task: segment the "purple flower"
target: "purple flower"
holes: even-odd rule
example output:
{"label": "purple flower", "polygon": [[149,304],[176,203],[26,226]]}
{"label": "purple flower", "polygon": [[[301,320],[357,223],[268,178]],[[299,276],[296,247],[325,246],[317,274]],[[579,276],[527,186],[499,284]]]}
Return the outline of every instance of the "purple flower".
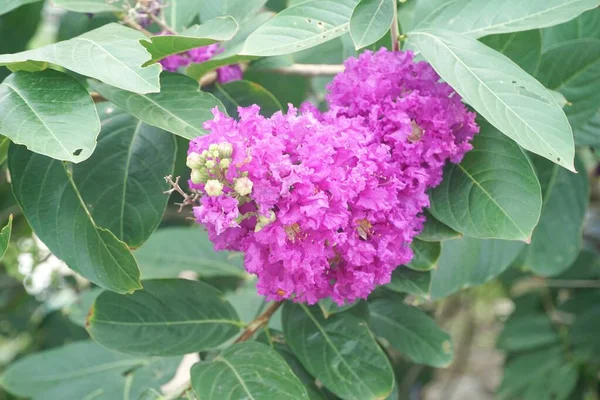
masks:
{"label": "purple flower", "polygon": [[225,83],[237,80],[241,80],[243,76],[243,72],[239,64],[232,64],[234,65],[229,65],[221,67],[216,70],[217,74],[217,81],[220,83]]}

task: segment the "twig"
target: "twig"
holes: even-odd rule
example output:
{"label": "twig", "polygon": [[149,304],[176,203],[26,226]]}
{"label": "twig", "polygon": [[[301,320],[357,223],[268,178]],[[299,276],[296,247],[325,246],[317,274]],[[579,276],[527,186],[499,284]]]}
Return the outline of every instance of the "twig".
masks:
{"label": "twig", "polygon": [[199,194],[190,195],[181,189],[179,185],[179,181],[180,177],[176,177],[175,181],[173,181],[172,177],[173,176],[169,175],[165,177],[165,181],[170,185],[171,185],[171,189],[163,192],[165,194],[171,194],[175,192],[179,193],[184,199],[182,203],[174,203],[180,206],[179,211],[180,213],[185,206],[195,204],[199,197]]}
{"label": "twig", "polygon": [[283,303],[281,302],[274,302],[261,314],[256,318],[248,325],[246,329],[235,342],[236,343],[244,342],[249,339],[263,326],[267,324],[272,316],[279,308]]}
{"label": "twig", "polygon": [[287,67],[269,68],[261,68],[261,70],[273,72],[282,75],[297,75],[310,77],[324,75],[335,75],[344,71],[344,65],[332,64],[296,64]]}
{"label": "twig", "polygon": [[393,13],[393,18],[391,30],[392,51],[399,51],[399,38],[400,34],[399,32],[398,17],[397,8],[398,6],[396,0],[390,0],[394,2]]}
{"label": "twig", "polygon": [[152,36],[152,33],[147,30],[137,23],[137,22],[130,18],[126,18],[128,19],[123,20],[123,23],[143,33],[147,36]]}
{"label": "twig", "polygon": [[177,34],[177,32],[175,31],[162,20],[155,15],[151,13],[147,14],[149,15],[150,19],[160,26],[162,29],[172,34]]}

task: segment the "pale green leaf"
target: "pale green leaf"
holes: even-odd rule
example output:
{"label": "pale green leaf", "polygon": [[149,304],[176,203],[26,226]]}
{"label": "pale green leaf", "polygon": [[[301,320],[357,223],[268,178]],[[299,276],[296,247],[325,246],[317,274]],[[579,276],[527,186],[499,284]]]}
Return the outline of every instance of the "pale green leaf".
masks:
{"label": "pale green leaf", "polygon": [[125,0],[51,0],[57,6],[71,11],[87,13],[112,12],[125,11]]}
{"label": "pale green leaf", "polygon": [[8,219],[8,221],[6,225],[0,230],[0,260],[1,260],[7,250],[11,235],[12,229],[13,215],[11,214]]}
{"label": "pale green leaf", "polygon": [[85,327],[86,321],[95,300],[103,291],[103,289],[98,287],[81,292],[76,300],[63,311],[65,312],[70,321],[79,326]]}
{"label": "pale green leaf", "polygon": [[161,67],[157,65],[142,67],[145,62],[149,60],[149,54],[138,41],[146,37],[140,32],[115,23],[111,23],[72,39],[36,49],[14,54],[0,55],[0,65],[8,65],[28,61],[47,62],[58,65],[80,74],[100,80],[110,85],[139,93],[160,92],[159,79]]}
{"label": "pale green leaf", "polygon": [[417,31],[410,34],[413,42],[444,80],[448,83],[489,122],[524,148],[549,159],[568,169],[573,171],[574,147],[572,130],[564,113],[548,90],[505,56],[491,49],[474,39],[447,31],[433,30],[431,31]]}
{"label": "pale green leaf", "polygon": [[243,21],[254,16],[265,4],[268,0],[212,0],[200,2],[199,7],[200,17],[201,21],[206,21],[221,16],[230,15],[238,21]]}
{"label": "pale green leaf", "polygon": [[100,122],[92,100],[84,87],[71,76],[53,70],[48,70],[38,73],[18,72],[7,77],[0,85],[0,134],[8,137],[15,143],[24,145],[32,151],[57,159],[79,163],[89,158],[96,146],[96,138],[100,130]]}
{"label": "pale green leaf", "polygon": [[578,17],[562,24],[546,28],[542,30],[543,42],[543,46],[544,50],[551,48],[557,44],[573,40],[585,38],[591,38],[600,39],[600,8],[596,8],[582,14]]}
{"label": "pale green leaf", "polygon": [[221,293],[205,283],[184,279],[144,280],[144,288],[130,295],[120,295],[107,290],[99,295],[94,304],[86,325],[91,337],[105,347],[129,354],[167,356],[184,354],[212,349],[224,343],[237,334],[243,325],[232,306],[222,298]]}
{"label": "pale green leaf", "polygon": [[168,0],[168,2],[163,2],[166,7],[164,9],[164,15],[166,24],[174,31],[179,32],[185,29],[197,16],[200,7],[199,3],[204,3],[205,1],[200,2],[197,0]]}
{"label": "pale green leaf", "polygon": [[361,0],[354,9],[350,19],[349,30],[351,36],[357,50],[376,42],[384,36],[392,24],[394,13],[394,7],[396,7],[396,0]]}
{"label": "pale green leaf", "polygon": [[0,15],[6,14],[7,13],[23,5],[37,2],[43,0],[3,0],[0,4]]}
{"label": "pale green leaf", "polygon": [[260,114],[269,117],[276,112],[281,110],[282,106],[274,96],[263,87],[256,83],[244,80],[237,80],[221,85],[217,84],[214,93],[217,98],[224,104],[228,114],[235,118],[239,117],[237,107],[248,107],[255,104],[260,106]]}

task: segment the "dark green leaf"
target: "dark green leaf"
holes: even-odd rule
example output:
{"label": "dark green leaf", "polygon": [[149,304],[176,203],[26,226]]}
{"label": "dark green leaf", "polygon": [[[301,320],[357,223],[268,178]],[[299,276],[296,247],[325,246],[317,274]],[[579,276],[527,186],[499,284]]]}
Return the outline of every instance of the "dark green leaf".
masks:
{"label": "dark green leaf", "polygon": [[73,303],[66,308],[65,312],[70,321],[79,326],[85,327],[87,317],[97,297],[103,292],[103,288],[94,288],[80,293],[78,299]]}
{"label": "dark green leaf", "polygon": [[406,265],[409,268],[418,271],[428,271],[435,268],[441,253],[441,243],[437,242],[426,242],[418,239],[414,239],[411,247],[414,253],[414,256],[410,263]]}
{"label": "dark green leaf", "polygon": [[124,11],[124,4],[125,0],[109,0],[111,1],[103,0],[53,0],[53,2],[56,6],[64,8],[68,10],[87,13],[108,12],[113,12]]}
{"label": "dark green leaf", "polygon": [[42,0],[3,0],[0,4],[0,15],[2,15],[8,13],[13,10],[23,5],[24,5],[41,1]]}
{"label": "dark green leaf", "polygon": [[109,23],[117,22],[118,18],[112,13],[101,13],[92,15],[79,13],[78,12],[68,11],[61,17],[57,40],[58,41],[68,40],[100,27]]}
{"label": "dark green leaf", "polygon": [[198,15],[199,7],[198,0],[171,0],[162,3],[166,6],[164,9],[164,15],[166,24],[174,31],[179,32],[185,29]]}
{"label": "dark green leaf", "polygon": [[524,70],[531,75],[535,74],[539,65],[541,60],[542,38],[540,30],[529,30],[531,31],[517,32],[506,34],[500,34],[487,36],[481,39],[481,42],[505,55],[513,61]]}
{"label": "dark green leaf", "polygon": [[264,308],[267,302],[263,296],[258,295],[256,287],[256,280],[250,280],[243,286],[232,292],[228,292],[225,297],[232,305],[244,323],[250,323],[259,315]]}
{"label": "dark green leaf", "polygon": [[410,36],[414,43],[443,79],[447,82],[472,106],[489,122],[524,148],[549,159],[573,171],[574,147],[572,131],[565,114],[546,88],[515,64],[510,59],[472,38],[448,31],[433,30],[412,32]]}
{"label": "dark green leaf", "polygon": [[375,42],[384,36],[392,24],[394,13],[394,7],[396,7],[396,0],[361,0],[356,6],[351,16],[349,27],[350,34],[357,50],[367,46]]}
{"label": "dark green leaf", "polygon": [[0,385],[17,396],[43,400],[87,399],[102,400],[129,400],[137,399],[144,392],[150,388],[158,389],[172,378],[180,362],[180,357],[157,359],[134,357],[111,351],[91,341],[83,341],[28,356],[13,364],[0,378]]}
{"label": "dark green leaf", "polygon": [[416,363],[439,367],[446,367],[451,363],[453,356],[451,337],[445,332],[441,330],[433,319],[417,308],[389,299],[381,299],[369,304],[371,316],[370,325],[376,335],[385,339],[391,346]]}
{"label": "dark green leaf", "polygon": [[18,72],[13,74],[0,83],[0,134],[7,136],[15,143],[26,145],[30,150],[56,159],[77,162],[85,160],[91,155],[96,145],[96,138],[100,130],[100,123],[93,102],[85,88],[72,77],[54,70],[47,70],[39,73]]}
{"label": "dark green leaf", "polygon": [[12,229],[13,215],[11,214],[8,219],[8,221],[6,225],[0,230],[0,260],[1,260],[7,250],[11,235]]}
{"label": "dark green leaf", "polygon": [[286,303],[283,312],[283,326],[286,342],[309,373],[321,381],[325,387],[340,397],[350,400],[364,400],[385,398],[392,390],[395,378],[388,360],[375,341],[364,320],[353,315],[349,312],[335,314],[325,319],[318,307],[308,307],[302,304]]}
{"label": "dark green leaf", "polygon": [[359,300],[352,303],[346,304],[341,306],[334,302],[330,298],[326,298],[318,302],[318,304],[325,318],[327,318],[332,315],[338,313],[345,311],[357,305],[361,301]]}
{"label": "dark green leaf", "polygon": [[212,19],[201,25],[195,25],[176,35],[161,35],[153,36],[146,40],[141,40],[141,44],[152,54],[152,59],[145,64],[148,65],[158,61],[170,55],[181,53],[196,48],[222,41],[226,41],[232,39],[238,30],[238,24],[231,16]]}
{"label": "dark green leaf", "polygon": [[204,1],[199,4],[201,21],[205,21],[216,17],[228,15],[233,17],[238,21],[243,21],[253,16],[264,6],[267,0],[213,0],[209,1]]}
{"label": "dark green leaf", "polygon": [[90,86],[112,102],[149,125],[155,126],[183,137],[189,139],[206,134],[206,130],[202,126],[204,122],[213,118],[211,109],[217,107],[222,111],[226,110],[219,100],[209,93],[201,91],[198,82],[183,75],[164,72],[161,76],[161,92],[153,94],[139,94],[122,90],[99,82],[90,81]]}
{"label": "dark green leaf", "polygon": [[542,204],[542,199],[540,185],[530,160],[516,144],[487,123],[481,125],[481,131],[473,141],[474,149],[467,153],[460,164],[448,164],[444,172],[444,178],[441,184],[431,192],[431,213],[438,219],[452,228],[469,236],[479,238],[493,238],[529,241],[540,216]]}
{"label": "dark green leaf", "polygon": [[509,319],[498,339],[497,347],[508,352],[515,352],[526,351],[553,344],[558,344],[560,340],[558,333],[553,326],[549,318],[544,314],[531,314]]}
{"label": "dark green leaf", "polygon": [[198,363],[193,366],[191,372],[193,389],[199,398],[210,400],[235,400],[239,399],[270,400],[275,399],[288,400],[309,399],[304,386],[292,372],[290,368],[277,352],[268,346],[257,342],[246,342],[237,344],[225,350],[212,360]]}
{"label": "dark green leaf", "polygon": [[205,230],[198,227],[191,228],[185,227],[171,227],[157,230],[139,250],[135,252],[135,256],[139,263],[143,279],[166,278],[175,278],[183,271],[193,271],[198,273],[201,278],[225,276],[235,276],[244,277],[246,272],[242,269],[243,259],[242,254],[224,251],[216,252]]}
{"label": "dark green leaf", "polygon": [[553,26],[542,30],[543,44],[544,50],[548,49],[559,43],[566,42],[572,40],[584,38],[593,38],[600,39],[600,8],[596,8],[580,15],[580,16],[565,23]]}
{"label": "dark green leaf", "polygon": [[87,322],[87,329],[93,339],[106,347],[129,354],[146,355],[178,355],[212,349],[222,344],[237,334],[243,325],[232,306],[222,298],[221,293],[205,283],[182,279],[144,280],[144,288],[126,296],[106,291],[97,298]]}
{"label": "dark green leaf", "polygon": [[9,168],[15,197],[28,221],[38,237],[46,244],[52,253],[62,260],[72,269],[101,287],[121,293],[127,293],[141,288],[137,263],[125,243],[121,242],[109,231],[101,228],[96,225],[73,182],[66,165],[62,162],[30,152],[23,147],[12,145],[9,151]]}
{"label": "dark green leaf", "polygon": [[227,110],[228,114],[235,118],[239,117],[237,110],[238,107],[247,107],[256,104],[260,106],[262,115],[269,117],[274,113],[281,110],[282,106],[274,96],[261,86],[253,82],[242,80],[227,83],[222,85],[216,84],[215,96],[221,100]]}
{"label": "dark green leaf", "polygon": [[348,31],[350,19],[354,8],[358,0],[309,0],[288,8],[278,14],[248,37],[241,54],[260,56],[269,56],[289,54],[311,47],[340,36]]}
{"label": "dark green leaf", "polygon": [[0,65],[8,65],[30,61],[53,63],[80,74],[97,79],[113,86],[139,93],[160,92],[159,79],[161,68],[158,64],[142,68],[142,64],[149,60],[149,54],[138,41],[146,37],[142,33],[115,23],[111,23],[72,39],[36,49],[14,54],[0,55]]}
{"label": "dark green leaf", "polygon": [[432,276],[430,271],[421,272],[419,271],[415,271],[404,266],[400,266],[393,271],[391,281],[385,287],[396,292],[412,294],[416,296],[429,297]]}
{"label": "dark green leaf", "polygon": [[530,245],[525,249],[526,254],[523,266],[532,270],[536,273],[545,276],[556,275],[566,270],[576,258],[582,247],[582,229],[589,198],[589,184],[584,167],[580,161],[576,159],[577,169],[582,172],[574,174],[556,166],[539,157],[533,159],[537,170],[542,188],[544,202],[540,221],[533,234]]}
{"label": "dark green leaf", "polygon": [[499,275],[508,268],[525,246],[523,242],[497,240],[482,240],[466,237],[462,239],[447,241],[443,243],[441,256],[438,263],[438,267],[433,273],[431,292],[431,298],[436,299],[441,298],[465,288],[482,284]]}
{"label": "dark green leaf", "polygon": [[581,314],[577,316],[575,322],[570,331],[569,339],[574,349],[576,355],[580,358],[587,361],[596,360],[600,357],[600,342],[598,339],[600,336],[600,308],[597,303],[593,306],[589,307]]}
{"label": "dark green leaf", "polygon": [[130,248],[136,248],[142,245],[157,227],[161,221],[169,197],[162,192],[168,188],[163,177],[173,173],[177,143],[172,135],[162,130],[145,124],[130,115],[115,109],[110,103],[106,103],[99,109],[102,119],[102,129],[97,148],[91,158],[83,163],[73,166],[73,180],[97,225],[112,231],[116,237],[128,244]]}
{"label": "dark green leaf", "polygon": [[428,210],[425,210],[423,213],[426,219],[423,230],[417,237],[419,240],[429,242],[438,242],[448,240],[461,238],[462,234],[454,230],[436,219],[430,214]]}

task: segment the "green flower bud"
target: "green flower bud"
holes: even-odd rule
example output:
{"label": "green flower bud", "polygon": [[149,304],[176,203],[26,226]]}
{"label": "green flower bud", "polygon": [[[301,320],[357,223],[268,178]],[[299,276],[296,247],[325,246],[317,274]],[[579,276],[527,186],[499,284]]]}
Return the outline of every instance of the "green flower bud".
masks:
{"label": "green flower bud", "polygon": [[216,166],[216,162],[213,160],[207,160],[205,163],[206,168],[210,170]]}
{"label": "green flower bud", "polygon": [[204,168],[200,168],[202,169],[192,169],[191,175],[191,179],[193,183],[197,184],[202,183],[207,181],[210,177],[206,169]]}
{"label": "green flower bud", "polygon": [[205,158],[203,161],[203,157],[199,154],[194,152],[191,152],[187,157],[186,163],[187,167],[193,170],[202,168],[204,166]]}
{"label": "green flower bud", "polygon": [[249,195],[252,191],[253,187],[253,183],[249,178],[245,177],[243,177],[235,179],[234,186],[234,190],[241,196],[245,196]]}
{"label": "green flower bud", "polygon": [[233,151],[233,147],[231,143],[225,142],[223,142],[218,145],[219,147],[219,154],[221,158],[230,158],[232,155]]}
{"label": "green flower bud", "polygon": [[221,159],[219,163],[219,167],[224,170],[228,169],[231,163],[231,160],[227,158],[223,158],[225,159]]}
{"label": "green flower bud", "polygon": [[212,153],[216,151],[217,153],[219,149],[219,145],[217,144],[211,144],[208,149],[208,151]]}
{"label": "green flower bud", "polygon": [[223,190],[223,184],[219,181],[215,179],[211,179],[206,182],[204,189],[208,196],[218,196],[222,194]]}
{"label": "green flower bud", "polygon": [[276,220],[276,216],[274,212],[275,211],[270,210],[269,212],[269,216],[267,217],[260,215],[257,218],[257,223],[255,227],[255,232],[259,232],[261,230],[266,226]]}

